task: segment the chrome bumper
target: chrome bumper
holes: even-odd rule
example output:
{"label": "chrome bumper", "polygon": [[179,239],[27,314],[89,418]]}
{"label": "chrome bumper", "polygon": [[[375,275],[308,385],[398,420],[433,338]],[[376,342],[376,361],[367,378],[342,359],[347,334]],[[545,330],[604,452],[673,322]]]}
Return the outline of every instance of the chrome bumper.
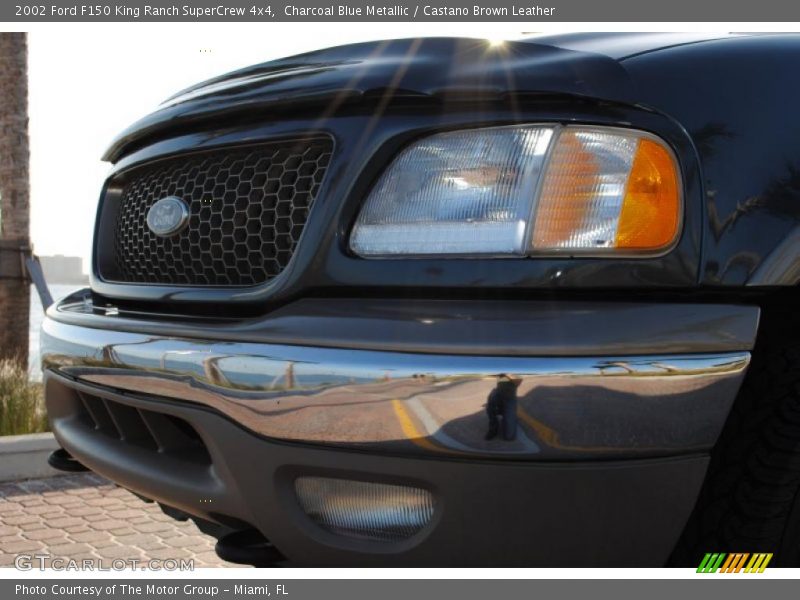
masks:
{"label": "chrome bumper", "polygon": [[[132,394],[189,402],[216,410],[246,429],[272,439],[407,455],[553,460],[667,456],[706,451],[715,443],[748,365],[749,353],[745,350],[716,353],[631,356],[554,357],[453,355],[343,349],[247,342],[226,342],[100,329],[66,324],[47,317],[42,332],[43,367],[80,381]],[[516,382],[516,401],[504,400],[500,409],[486,401],[502,379]],[[493,435],[491,413],[500,418],[501,428]]]}

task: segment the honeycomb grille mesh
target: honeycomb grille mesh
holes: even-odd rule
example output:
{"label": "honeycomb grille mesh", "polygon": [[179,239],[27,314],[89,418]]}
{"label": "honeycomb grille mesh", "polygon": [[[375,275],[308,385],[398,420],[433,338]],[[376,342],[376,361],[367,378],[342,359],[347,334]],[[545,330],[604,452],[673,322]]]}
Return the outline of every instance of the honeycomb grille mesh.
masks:
{"label": "honeycomb grille mesh", "polygon": [[[168,284],[198,286],[245,286],[261,284],[277,276],[288,264],[303,230],[330,161],[332,145],[331,140],[316,139],[271,144],[257,147],[194,155],[148,165],[125,178],[115,225],[111,280],[132,283]],[[187,204],[189,211],[188,226],[170,237],[160,237],[151,232],[146,222],[148,210],[157,201],[168,196],[177,196]]]}

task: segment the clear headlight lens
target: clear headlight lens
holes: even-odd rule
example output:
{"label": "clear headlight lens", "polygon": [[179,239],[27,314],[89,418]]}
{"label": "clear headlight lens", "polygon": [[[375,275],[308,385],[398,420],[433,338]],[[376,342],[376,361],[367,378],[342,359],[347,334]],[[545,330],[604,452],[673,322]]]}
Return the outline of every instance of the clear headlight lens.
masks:
{"label": "clear headlight lens", "polygon": [[406,254],[426,255],[457,254],[523,254],[527,224],[530,218],[531,203],[554,128],[527,126],[449,132],[424,139],[402,151],[380,179],[363,208],[354,229],[351,242],[352,250],[362,256]]}
{"label": "clear headlight lens", "polygon": [[673,155],[661,140],[641,132],[607,128],[528,125],[448,132],[425,138],[405,149],[384,172],[362,208],[350,238],[351,250],[363,257],[467,255],[501,256],[546,253],[592,254],[608,252],[651,253],[668,248],[678,236],[681,214],[678,168]]}

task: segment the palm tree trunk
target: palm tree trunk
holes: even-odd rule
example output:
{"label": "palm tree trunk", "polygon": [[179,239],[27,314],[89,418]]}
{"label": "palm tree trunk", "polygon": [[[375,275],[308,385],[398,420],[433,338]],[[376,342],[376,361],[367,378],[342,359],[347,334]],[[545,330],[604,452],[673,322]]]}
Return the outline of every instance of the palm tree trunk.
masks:
{"label": "palm tree trunk", "polygon": [[21,259],[30,247],[29,224],[29,159],[28,124],[27,37],[25,33],[0,33],[0,358],[18,358],[27,368],[30,298],[29,287]]}

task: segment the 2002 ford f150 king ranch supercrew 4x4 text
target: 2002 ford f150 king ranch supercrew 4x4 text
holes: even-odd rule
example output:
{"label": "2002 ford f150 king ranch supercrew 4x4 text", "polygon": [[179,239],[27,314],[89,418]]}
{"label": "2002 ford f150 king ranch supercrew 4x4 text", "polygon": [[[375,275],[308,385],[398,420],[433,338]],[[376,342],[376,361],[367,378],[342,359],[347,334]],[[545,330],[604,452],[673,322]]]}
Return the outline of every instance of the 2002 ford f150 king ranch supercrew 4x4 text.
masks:
{"label": "2002 ford f150 king ranch supercrew 4x4 text", "polygon": [[489,44],[483,40],[436,38],[365,43],[323,50],[247,68],[183,91],[115,139],[104,158],[115,165],[99,198],[90,287],[50,307],[41,333],[46,400],[54,434],[63,448],[50,461],[64,469],[86,467],[216,535],[221,556],[253,564],[333,565],[618,566],[697,565],[704,552],[773,552],[773,565],[800,565],[800,346],[797,285],[800,278],[800,37],[787,35],[579,34]]}

